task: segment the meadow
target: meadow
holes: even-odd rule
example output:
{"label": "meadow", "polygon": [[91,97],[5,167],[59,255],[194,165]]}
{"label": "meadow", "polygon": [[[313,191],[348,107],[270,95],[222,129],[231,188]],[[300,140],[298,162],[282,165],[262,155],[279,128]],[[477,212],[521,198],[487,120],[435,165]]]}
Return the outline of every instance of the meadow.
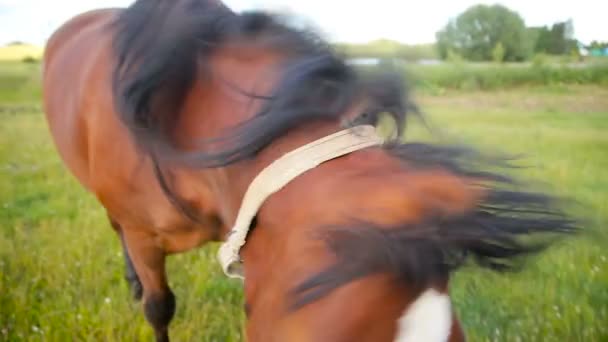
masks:
{"label": "meadow", "polygon": [[43,53],[43,48],[39,46],[16,42],[5,46],[0,46],[0,61],[5,62],[13,61],[18,60],[28,60],[32,61],[36,59],[40,59]]}
{"label": "meadow", "polygon": [[[424,90],[416,93],[418,103],[445,138],[507,152],[524,154],[522,175],[546,184],[557,194],[570,197],[582,204],[572,210],[590,223],[587,235],[560,243],[539,257],[531,259],[521,273],[502,275],[471,268],[458,272],[451,285],[451,292],[457,312],[471,341],[608,341],[608,181],[608,87],[590,82],[553,82],[545,85],[522,85],[484,90],[462,87],[439,87],[441,92]],[[131,300],[123,275],[123,261],[118,239],[109,226],[104,212],[92,196],[84,191],[63,166],[52,144],[40,106],[39,64],[0,63],[0,341],[151,341],[152,332],[144,320],[139,304]],[[241,283],[224,278],[215,259],[217,244],[170,258],[168,264],[169,280],[179,303],[171,332],[175,341],[243,341],[243,317]],[[429,137],[418,127],[413,127],[414,137]]]}

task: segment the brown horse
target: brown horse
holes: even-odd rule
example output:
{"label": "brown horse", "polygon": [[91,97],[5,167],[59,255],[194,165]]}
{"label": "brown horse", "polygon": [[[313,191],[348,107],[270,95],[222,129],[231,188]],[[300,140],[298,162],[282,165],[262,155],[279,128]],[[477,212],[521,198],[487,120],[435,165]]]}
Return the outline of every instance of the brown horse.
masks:
{"label": "brown horse", "polygon": [[575,232],[575,226],[546,195],[518,190],[509,178],[483,168],[495,170],[502,160],[484,158],[469,149],[400,141],[407,114],[417,112],[398,73],[356,70],[347,64],[329,45],[310,31],[291,27],[278,17],[258,12],[235,13],[219,2],[208,0],[137,0],[130,8],[97,10],[76,16],[59,29],[49,40],[44,60],[44,104],[50,129],[60,155],[71,172],[103,205],[124,249],[127,279],[137,299],[143,296],[144,313],[159,341],[169,341],[168,327],[175,310],[175,299],[165,277],[165,256],[193,249],[207,242],[224,240],[235,222],[248,186],[260,172],[289,152],[348,127],[377,124],[382,113],[393,118],[399,128],[395,139],[321,161],[318,166],[302,173],[265,200],[248,226],[247,243],[241,248],[249,341],[456,341],[465,339],[447,296],[449,275],[470,257],[490,269],[510,269],[517,257],[546,246],[521,240],[531,234]]}

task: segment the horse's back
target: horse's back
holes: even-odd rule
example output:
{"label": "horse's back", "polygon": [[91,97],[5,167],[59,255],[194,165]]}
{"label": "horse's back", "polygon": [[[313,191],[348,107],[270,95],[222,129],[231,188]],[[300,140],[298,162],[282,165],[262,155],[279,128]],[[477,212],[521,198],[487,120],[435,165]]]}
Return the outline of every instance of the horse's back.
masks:
{"label": "horse's back", "polygon": [[102,73],[93,74],[98,67],[100,55],[108,54],[107,49],[111,37],[108,31],[108,24],[116,11],[115,9],[102,9],[81,14],[73,18],[57,29],[49,39],[45,49],[43,64],[43,99],[45,112],[52,135],[58,151],[67,166],[87,189],[91,187],[89,171],[90,167],[89,148],[91,137],[90,126],[94,118],[93,110],[104,110],[98,106],[106,102],[98,101],[96,106],[90,106],[88,102],[95,96],[103,96],[96,88],[100,78],[105,78]]}
{"label": "horse's back", "polygon": [[149,221],[149,214],[143,209],[150,208],[161,213],[167,211],[168,202],[157,184],[148,160],[138,151],[115,111],[111,79],[114,62],[112,43],[115,30],[111,25],[118,12],[112,8],[83,13],[72,19],[59,28],[49,40],[44,62],[44,102],[47,119],[57,149],[65,164],[83,186],[93,193],[116,220],[127,215],[131,220],[135,214],[143,215],[139,219]]}
{"label": "horse's back", "polygon": [[46,45],[44,61],[46,67],[53,59],[54,55],[63,47],[75,39],[80,35],[87,34],[87,30],[103,22],[107,22],[120,9],[98,9],[82,13],[70,19],[59,27],[49,38]]}

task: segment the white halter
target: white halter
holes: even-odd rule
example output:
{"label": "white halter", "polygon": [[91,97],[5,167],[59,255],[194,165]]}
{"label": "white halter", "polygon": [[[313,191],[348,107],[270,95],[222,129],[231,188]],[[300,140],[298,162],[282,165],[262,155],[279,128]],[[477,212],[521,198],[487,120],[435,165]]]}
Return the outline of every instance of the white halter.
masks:
{"label": "white halter", "polygon": [[239,255],[240,248],[245,244],[247,235],[252,221],[261,206],[268,197],[282,188],[298,176],[326,161],[369,147],[383,144],[383,139],[377,134],[374,126],[368,125],[362,125],[340,131],[307,144],[284,155],[262,170],[251,183],[244,196],[234,225],[227,239],[220,248],[218,252],[218,258],[224,272],[228,277],[244,279],[243,265]]}

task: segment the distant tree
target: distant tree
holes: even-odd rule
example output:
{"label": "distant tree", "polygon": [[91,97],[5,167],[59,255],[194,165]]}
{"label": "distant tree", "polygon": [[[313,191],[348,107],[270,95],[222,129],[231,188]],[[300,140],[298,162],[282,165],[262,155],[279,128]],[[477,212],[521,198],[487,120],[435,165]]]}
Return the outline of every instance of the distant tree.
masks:
{"label": "distant tree", "polygon": [[602,42],[595,40],[591,42],[591,43],[588,47],[588,48],[593,49],[603,49],[608,48],[608,41],[606,42]]}
{"label": "distant tree", "polygon": [[535,53],[548,53],[552,48],[553,41],[551,31],[546,26],[542,26],[529,29],[535,32],[534,41],[535,39],[534,50]]}
{"label": "distant tree", "polygon": [[572,20],[567,20],[569,21],[554,23],[550,29],[546,26],[535,28],[533,29],[537,31],[534,47],[534,51],[537,53],[542,53],[558,55],[565,55],[570,54],[573,50],[577,50],[578,43],[574,37],[574,26]]}
{"label": "distant tree", "polygon": [[28,56],[22,59],[22,61],[23,63],[32,64],[38,63],[38,59],[35,58],[31,56]]}
{"label": "distant tree", "polygon": [[493,51],[499,42],[504,50],[504,61],[521,61],[526,59],[531,55],[533,42],[528,35],[524,21],[519,14],[501,5],[476,5],[469,8],[455,19],[450,21],[442,30],[437,33],[437,46],[440,56],[445,59],[448,55],[449,50],[462,56],[466,59],[476,61],[489,61],[493,59]]}

